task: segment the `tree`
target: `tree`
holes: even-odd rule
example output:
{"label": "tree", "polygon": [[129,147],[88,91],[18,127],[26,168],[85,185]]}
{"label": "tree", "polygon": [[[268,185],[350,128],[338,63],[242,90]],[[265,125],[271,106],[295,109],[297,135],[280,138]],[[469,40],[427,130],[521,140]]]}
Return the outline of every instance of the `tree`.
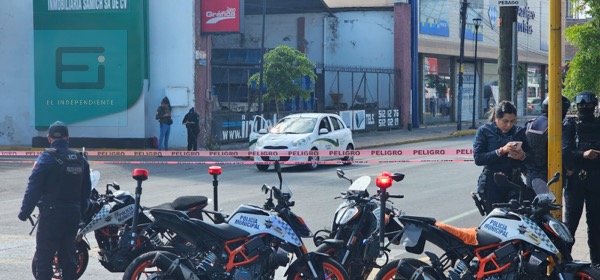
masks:
{"label": "tree", "polygon": [[600,93],[600,0],[584,0],[583,4],[589,8],[588,12],[592,17],[588,22],[578,25],[574,25],[566,29],[566,38],[569,43],[579,49],[569,64],[569,69],[566,74],[566,79],[564,82],[564,93],[567,97],[572,98],[579,92],[586,90],[590,90],[597,93]]}
{"label": "tree", "polygon": [[[310,97],[311,89],[303,90],[301,80],[304,77],[309,77],[313,85],[317,77],[314,72],[315,64],[306,57],[306,55],[285,45],[281,45],[264,54],[264,84],[267,88],[267,92],[264,96],[263,103],[270,100],[275,101],[277,114],[279,111],[279,104],[287,100],[298,96],[306,100]],[[255,73],[248,81],[248,87],[259,84],[260,73]]]}

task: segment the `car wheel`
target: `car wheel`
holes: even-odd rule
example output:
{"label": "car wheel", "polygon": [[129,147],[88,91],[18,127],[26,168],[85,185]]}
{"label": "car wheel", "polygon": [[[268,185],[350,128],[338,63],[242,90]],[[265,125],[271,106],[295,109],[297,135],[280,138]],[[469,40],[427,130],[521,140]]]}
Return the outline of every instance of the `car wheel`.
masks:
{"label": "car wheel", "polygon": [[256,165],[256,168],[260,171],[266,171],[269,167],[269,165],[265,165],[260,164]]}
{"label": "car wheel", "polygon": [[[354,156],[352,155],[348,155],[350,156],[347,156],[342,159],[343,161],[343,165],[351,165],[354,159]],[[346,149],[346,151],[350,151],[354,150],[354,148],[352,144],[349,144]]]}
{"label": "car wheel", "polygon": [[[306,169],[310,170],[314,170],[315,169],[318,167],[319,156],[317,155],[313,156],[309,156],[308,159],[308,160],[310,163],[306,165]],[[319,151],[315,148],[312,148],[311,151]]]}

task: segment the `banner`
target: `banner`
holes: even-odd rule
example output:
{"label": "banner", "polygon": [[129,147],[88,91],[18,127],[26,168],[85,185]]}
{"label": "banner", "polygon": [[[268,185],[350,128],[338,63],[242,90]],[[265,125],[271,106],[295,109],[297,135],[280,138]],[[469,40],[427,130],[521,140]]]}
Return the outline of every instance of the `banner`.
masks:
{"label": "banner", "polygon": [[242,14],[241,10],[241,0],[214,0],[212,1],[202,1],[201,14],[202,25],[201,26],[201,32],[206,33],[240,32]]}

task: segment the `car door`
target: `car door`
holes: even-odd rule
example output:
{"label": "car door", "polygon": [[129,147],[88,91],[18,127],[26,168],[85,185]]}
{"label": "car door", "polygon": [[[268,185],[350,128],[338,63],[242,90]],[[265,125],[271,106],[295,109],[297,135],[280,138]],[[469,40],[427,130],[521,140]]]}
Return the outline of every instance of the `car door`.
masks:
{"label": "car door", "polygon": [[337,150],[345,150],[347,144],[343,123],[334,116],[329,116],[330,120],[332,124],[332,131],[330,132],[332,140],[336,142],[337,144],[338,145],[334,145],[334,149]]}
{"label": "car door", "polygon": [[251,125],[251,130],[249,134],[249,150],[252,151],[255,149],[257,139],[264,135],[259,133],[260,129],[270,129],[270,127],[268,127],[267,122],[261,115],[255,115],[253,121]]}

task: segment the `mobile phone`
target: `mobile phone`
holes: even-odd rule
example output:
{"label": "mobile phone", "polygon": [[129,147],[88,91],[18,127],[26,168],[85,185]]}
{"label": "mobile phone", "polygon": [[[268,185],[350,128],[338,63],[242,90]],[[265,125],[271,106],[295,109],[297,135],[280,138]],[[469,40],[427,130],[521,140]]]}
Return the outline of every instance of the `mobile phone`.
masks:
{"label": "mobile phone", "polygon": [[511,144],[512,142],[513,146],[521,147],[522,145],[522,141],[512,141]]}

